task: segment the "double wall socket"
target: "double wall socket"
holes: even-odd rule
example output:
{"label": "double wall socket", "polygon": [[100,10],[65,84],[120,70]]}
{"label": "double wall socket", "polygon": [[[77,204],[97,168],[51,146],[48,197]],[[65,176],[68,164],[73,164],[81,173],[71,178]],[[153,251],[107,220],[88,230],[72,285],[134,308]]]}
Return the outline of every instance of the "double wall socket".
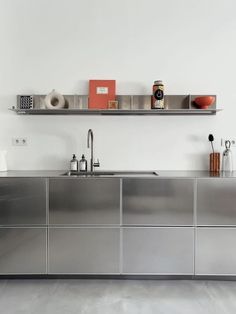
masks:
{"label": "double wall socket", "polygon": [[27,138],[20,138],[16,137],[18,138],[12,138],[12,145],[15,146],[26,146],[27,144]]}
{"label": "double wall socket", "polygon": [[221,146],[225,147],[225,141],[229,140],[231,143],[231,147],[236,147],[236,140],[231,138],[227,138],[223,139],[222,137],[221,142]]}

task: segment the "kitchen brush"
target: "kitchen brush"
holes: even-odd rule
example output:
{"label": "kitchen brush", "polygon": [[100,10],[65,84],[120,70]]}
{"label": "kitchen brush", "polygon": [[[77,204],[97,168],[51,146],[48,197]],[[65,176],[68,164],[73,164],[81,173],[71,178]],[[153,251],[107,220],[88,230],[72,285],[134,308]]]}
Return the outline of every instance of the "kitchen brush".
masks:
{"label": "kitchen brush", "polygon": [[213,147],[214,136],[211,134],[209,134],[208,139],[211,143],[211,145],[213,153],[214,153],[214,145]]}

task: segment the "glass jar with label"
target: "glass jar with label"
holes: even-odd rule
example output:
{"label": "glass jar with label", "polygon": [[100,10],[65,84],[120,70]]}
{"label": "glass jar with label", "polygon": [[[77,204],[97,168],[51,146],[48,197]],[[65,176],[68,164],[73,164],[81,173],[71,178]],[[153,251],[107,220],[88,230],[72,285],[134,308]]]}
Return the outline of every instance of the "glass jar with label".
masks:
{"label": "glass jar with label", "polygon": [[155,80],[153,87],[152,104],[152,109],[164,109],[164,85],[162,81],[161,80],[157,80],[156,82]]}

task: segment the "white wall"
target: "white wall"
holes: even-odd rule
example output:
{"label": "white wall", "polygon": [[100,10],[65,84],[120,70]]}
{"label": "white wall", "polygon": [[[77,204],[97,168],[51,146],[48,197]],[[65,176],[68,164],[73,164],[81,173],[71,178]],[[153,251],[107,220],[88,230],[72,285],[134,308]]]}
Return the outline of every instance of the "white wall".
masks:
{"label": "white wall", "polygon": [[[95,155],[100,158],[102,169],[206,169],[208,165],[208,154],[211,148],[207,140],[209,132],[216,136],[218,149],[221,137],[236,137],[235,121],[236,107],[236,38],[235,0],[85,0],[0,0],[0,148],[8,149],[8,159],[9,169],[66,169],[72,153],[88,155],[86,144],[86,135],[89,128],[95,131]],[[79,116],[18,116],[8,110],[16,101],[16,94],[29,93],[48,93],[54,88],[64,94],[87,93],[88,79],[117,79],[117,94],[135,94],[150,93],[154,79],[162,79],[165,83],[167,94],[207,93],[218,95],[218,105],[225,110],[215,116],[143,116],[121,117]],[[28,147],[14,147],[11,142],[12,137],[28,137]]]}

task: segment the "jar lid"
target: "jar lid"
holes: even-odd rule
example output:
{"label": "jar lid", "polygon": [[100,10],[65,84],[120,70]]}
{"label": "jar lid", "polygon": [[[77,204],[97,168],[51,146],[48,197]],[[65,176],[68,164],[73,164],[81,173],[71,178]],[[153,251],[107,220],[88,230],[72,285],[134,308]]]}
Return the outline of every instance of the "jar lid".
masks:
{"label": "jar lid", "polygon": [[161,80],[157,80],[153,82],[155,83],[153,84],[157,84],[155,85],[159,84],[163,84],[163,81]]}

